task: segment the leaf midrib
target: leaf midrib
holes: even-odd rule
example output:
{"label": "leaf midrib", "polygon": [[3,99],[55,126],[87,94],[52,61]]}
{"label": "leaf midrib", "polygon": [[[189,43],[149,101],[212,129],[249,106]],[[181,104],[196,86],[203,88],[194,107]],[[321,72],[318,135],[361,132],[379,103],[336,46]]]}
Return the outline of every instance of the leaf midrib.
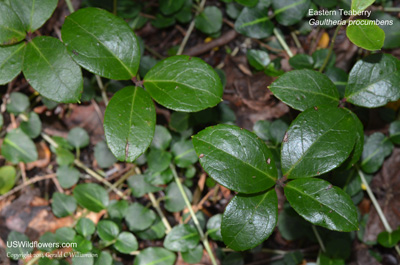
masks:
{"label": "leaf midrib", "polygon": [[277,15],[287,10],[295,7],[306,2],[308,0],[301,0],[303,1],[293,3],[289,5],[287,5],[279,9],[275,10],[274,14]]}

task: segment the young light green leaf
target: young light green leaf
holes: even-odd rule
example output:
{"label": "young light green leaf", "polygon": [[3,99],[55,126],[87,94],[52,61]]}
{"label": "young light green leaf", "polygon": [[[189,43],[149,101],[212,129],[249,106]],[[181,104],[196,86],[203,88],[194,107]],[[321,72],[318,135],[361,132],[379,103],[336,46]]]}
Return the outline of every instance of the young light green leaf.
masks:
{"label": "young light green leaf", "polygon": [[0,45],[10,45],[18,42],[24,39],[26,35],[23,23],[21,21],[15,12],[4,2],[0,2],[0,15],[1,13],[0,20]]}
{"label": "young light green leaf", "polygon": [[2,195],[6,193],[14,187],[15,183],[16,171],[14,167],[10,166],[2,166],[4,167],[0,167],[0,195]]}
{"label": "young light green leaf", "polygon": [[307,110],[300,114],[292,123],[284,138],[281,150],[282,173],[290,179],[312,177],[325,173],[337,167],[345,161],[353,149],[356,137],[356,132],[353,118],[349,111],[344,109],[328,106],[324,106],[316,109],[312,108]]}
{"label": "young light green leaf", "polygon": [[351,9],[354,11],[359,12],[364,10],[374,3],[376,1],[374,0],[352,0],[351,3]]}
{"label": "young light green leaf", "polygon": [[228,205],[223,215],[221,227],[221,233],[225,244],[230,248],[236,251],[243,251],[254,247],[258,245],[271,235],[277,223],[278,217],[278,201],[275,189],[271,189],[270,191],[264,193],[253,195],[248,195],[240,194],[236,195]]}
{"label": "young light green leaf", "polygon": [[108,168],[112,166],[117,160],[108,147],[105,141],[101,141],[97,143],[94,149],[94,156],[98,164],[101,168]]}
{"label": "young light green leaf", "polygon": [[3,143],[1,147],[1,154],[9,161],[15,164],[22,162],[27,163],[35,161],[38,159],[38,155],[35,144],[33,142],[20,128],[9,131],[4,139]]}
{"label": "young light green leaf", "polygon": [[358,229],[357,210],[348,194],[347,194],[341,189],[324,180],[318,179],[298,179],[290,182],[285,186],[284,191],[287,199],[295,211],[305,219],[313,224],[321,226],[331,230],[346,232],[354,231]]}
{"label": "young light green leaf", "polygon": [[382,165],[385,158],[386,157],[391,154],[393,149],[393,145],[390,140],[381,133],[377,132],[368,137],[365,141],[361,159],[361,169],[367,173],[373,173],[377,171]]}
{"label": "young light green leaf", "polygon": [[157,247],[148,247],[140,252],[135,259],[133,265],[175,265],[176,255],[172,252],[163,248]]}
{"label": "young light green leaf", "polygon": [[274,185],[277,178],[277,171],[274,160],[271,153],[262,140],[257,138],[255,134],[231,125],[219,125],[214,127],[210,127],[202,131],[193,137],[193,144],[197,153],[200,158],[200,163],[208,174],[222,185],[233,190],[244,193],[254,193],[265,190]]}
{"label": "young light green leaf", "polygon": [[95,225],[92,220],[91,220],[87,218],[83,218],[79,219],[75,227],[76,231],[81,235],[84,237],[87,237],[93,234],[94,233],[96,228]]}
{"label": "young light green leaf", "polygon": [[389,54],[373,54],[357,62],[353,67],[350,73],[345,95],[348,101],[356,105],[369,108],[379,107],[384,105],[390,101],[395,101],[400,98],[400,89],[397,84],[400,82],[400,60]]}
{"label": "young light green leaf", "polygon": [[34,139],[39,136],[42,130],[42,124],[40,119],[38,115],[34,112],[30,112],[28,116],[28,120],[26,121],[21,122],[20,126],[21,130],[31,138]]}
{"label": "young light green leaf", "polygon": [[136,238],[132,233],[124,231],[118,235],[116,243],[115,242],[114,246],[119,252],[126,254],[130,254],[132,252],[137,250],[139,246]]}
{"label": "young light green leaf", "polygon": [[277,97],[282,101],[293,108],[298,110],[303,111],[309,108],[322,105],[328,105],[337,106],[339,103],[339,95],[336,87],[328,77],[323,74],[312,70],[305,69],[301,70],[296,70],[288,72],[284,74],[271,84],[269,88],[274,94]]}
{"label": "young light green leaf", "polygon": [[194,58],[184,55],[180,55],[168,58],[158,63],[148,72],[144,78],[144,86],[152,97],[160,104],[166,107],[177,111],[188,112],[196,112],[217,105],[221,100],[223,89],[219,76],[210,65],[198,58]]}
{"label": "young light green leaf", "polygon": [[75,187],[73,194],[78,203],[83,207],[89,210],[94,212],[98,212],[107,207],[109,202],[108,192],[101,186],[97,184],[91,183],[86,183],[84,184],[80,184]]}
{"label": "young light green leaf", "polygon": [[33,32],[40,28],[50,17],[56,8],[57,6],[58,0],[41,0],[39,5],[35,0],[14,0],[10,2],[12,8],[19,17],[23,24],[27,32]]}
{"label": "young light green leaf", "polygon": [[101,220],[97,225],[97,232],[101,240],[105,241],[106,242],[110,242],[116,239],[119,234],[119,228],[117,224],[112,221],[108,220]]}
{"label": "young light green leaf", "polygon": [[286,26],[290,26],[295,24],[301,20],[306,14],[310,5],[311,0],[272,0],[272,8],[273,6],[275,16],[279,24]]}
{"label": "young light green leaf", "polygon": [[6,106],[7,112],[17,115],[24,112],[29,108],[30,104],[29,98],[25,94],[18,92],[13,92],[11,93]]}
{"label": "young light green leaf", "polygon": [[89,137],[88,133],[82,128],[80,127],[76,127],[69,131],[67,138],[68,141],[73,147],[77,149],[79,148],[83,148],[89,145]]}
{"label": "young light green leaf", "polygon": [[172,0],[174,1],[168,0],[159,0],[159,7],[161,12],[165,15],[167,15],[167,16],[177,12],[178,11],[184,6],[185,2],[185,0]]}
{"label": "young light green leaf", "polygon": [[25,52],[23,68],[23,73],[28,82],[44,97],[57,102],[74,103],[79,101],[83,88],[83,80],[80,67],[72,60],[63,44],[58,39],[51,37],[43,36],[34,38],[27,46]]}
{"label": "young light green leaf", "polygon": [[128,86],[116,93],[110,101],[106,109],[104,120],[104,129],[107,142],[110,149],[117,159],[121,161],[133,162],[137,158],[147,149],[152,141],[154,133],[156,116],[154,104],[146,91],[138,87]]}
{"label": "young light green leaf", "polygon": [[[172,182],[166,189],[166,194],[165,207],[167,211],[172,212],[178,212],[183,210],[186,206],[181,193],[176,183]],[[193,198],[191,191],[185,186],[183,186],[185,193],[191,203],[192,200],[192,196]]]}
{"label": "young light green leaf", "polygon": [[77,203],[74,197],[63,194],[63,193],[56,192],[53,194],[52,201],[52,210],[55,216],[59,217],[60,218],[68,216],[74,213],[77,207]]}
{"label": "young light green leaf", "polygon": [[0,46],[0,72],[2,73],[0,77],[0,85],[6,84],[13,80],[22,70],[23,56],[24,51],[26,44],[24,42],[10,46]]}
{"label": "young light green leaf", "polygon": [[346,34],[350,41],[356,45],[364,49],[372,51],[380,50],[384,44],[385,32],[381,28],[377,26],[373,20],[361,19],[355,20],[352,24],[348,25],[346,30]]}
{"label": "young light green leaf", "polygon": [[203,12],[198,15],[195,20],[195,27],[202,32],[210,35],[216,33],[220,31],[222,27],[222,13],[220,9],[218,7],[214,6],[207,6],[203,11]]}
{"label": "young light green leaf", "polygon": [[203,247],[200,243],[198,246],[186,252],[182,252],[181,254],[184,261],[191,264],[196,264],[200,263],[203,255]]}
{"label": "young light green leaf", "polygon": [[196,247],[199,242],[200,237],[196,228],[190,225],[186,224],[182,224],[174,227],[167,235],[164,241],[164,247],[172,251],[177,251],[185,252]]}
{"label": "young light green leaf", "polygon": [[[30,241],[29,239],[26,235],[16,231],[12,231],[8,234],[7,241],[7,253],[9,253],[10,257],[15,260],[18,260],[19,255],[24,254],[29,254],[33,251],[33,247],[29,245]],[[21,242],[17,245],[19,246],[14,246],[12,242]],[[15,258],[12,257],[17,257]]]}
{"label": "young light green leaf", "polygon": [[121,80],[128,80],[135,76],[139,68],[140,58],[139,46],[135,35],[127,23],[120,18],[104,10],[96,8],[83,8],[73,13],[66,18],[61,32],[63,40],[73,59],[84,68],[93,73],[110,79]]}
{"label": "young light green leaf", "polygon": [[139,203],[135,202],[127,208],[124,218],[130,230],[134,232],[138,231],[142,231],[148,228],[153,224],[156,219],[156,214],[151,210],[143,206]]}

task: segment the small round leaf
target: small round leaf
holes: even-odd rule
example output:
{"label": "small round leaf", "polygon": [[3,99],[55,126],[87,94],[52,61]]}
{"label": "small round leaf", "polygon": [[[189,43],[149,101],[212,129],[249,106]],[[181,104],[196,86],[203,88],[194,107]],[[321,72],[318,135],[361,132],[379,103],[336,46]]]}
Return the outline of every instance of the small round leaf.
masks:
{"label": "small round leaf", "polygon": [[84,184],[80,184],[75,187],[73,194],[78,203],[83,207],[89,210],[94,212],[98,212],[104,209],[108,206],[109,200],[108,194],[106,190],[101,186],[97,184],[91,183],[86,183]]}

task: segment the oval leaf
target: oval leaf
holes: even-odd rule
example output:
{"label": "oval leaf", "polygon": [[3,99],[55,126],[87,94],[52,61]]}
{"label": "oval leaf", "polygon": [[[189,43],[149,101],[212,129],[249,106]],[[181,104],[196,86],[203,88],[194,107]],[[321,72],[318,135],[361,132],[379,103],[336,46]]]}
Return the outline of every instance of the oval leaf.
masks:
{"label": "oval leaf", "polygon": [[1,154],[9,161],[15,164],[22,162],[27,163],[35,161],[38,159],[38,155],[35,144],[33,142],[21,129],[15,129],[9,132],[8,132],[5,138],[1,147]]}
{"label": "oval leaf", "polygon": [[301,20],[306,14],[310,6],[310,0],[272,0],[272,6],[274,10],[274,13],[279,24],[286,26],[290,26],[295,24]]}
{"label": "oval leaf", "polygon": [[125,214],[125,219],[127,224],[129,228],[129,230],[136,232],[137,231],[142,231],[148,228],[153,224],[156,219],[156,214],[151,210],[143,206],[139,203],[134,203],[128,207]]}
{"label": "oval leaf", "polygon": [[63,193],[56,192],[53,194],[52,201],[52,210],[55,216],[60,218],[65,217],[74,213],[77,207],[77,203],[74,197],[63,194]]}
{"label": "oval leaf", "polygon": [[81,70],[70,57],[65,47],[58,39],[51,37],[37,37],[27,45],[24,58],[23,73],[28,82],[43,96],[56,102],[73,103],[78,102],[81,96],[83,89],[83,80]]}
{"label": "oval leaf", "polygon": [[337,106],[339,103],[339,95],[336,87],[328,77],[321,73],[312,70],[305,69],[301,70],[296,70],[288,72],[284,74],[274,82],[273,82],[269,88],[274,94],[278,98],[285,103],[295,109],[302,111],[312,107],[323,105],[330,105]]}
{"label": "oval leaf", "polygon": [[197,230],[192,226],[188,224],[180,224],[182,225],[175,226],[167,235],[164,241],[164,245],[168,250],[179,252],[177,251],[185,252],[196,247],[200,240],[200,237]]}
{"label": "oval leaf", "polygon": [[139,68],[140,58],[139,46],[135,35],[126,22],[119,18],[104,10],[96,8],[84,8],[73,13],[66,18],[61,32],[63,40],[68,50],[75,61],[84,68],[93,73],[110,79],[121,80],[128,80],[135,76]]}
{"label": "oval leaf", "polygon": [[2,195],[6,193],[13,188],[13,187],[15,183],[16,171],[14,167],[10,166],[2,166],[4,167],[0,167],[0,195]]}
{"label": "oval leaf", "polygon": [[254,247],[258,245],[271,235],[277,223],[278,217],[278,201],[276,191],[273,189],[265,193],[254,195],[246,195],[240,194],[236,195],[228,205],[223,215],[221,227],[221,233],[225,244],[230,248],[236,251],[243,251]]}
{"label": "oval leaf", "polygon": [[331,230],[346,232],[354,231],[358,229],[357,210],[352,201],[349,195],[339,188],[334,186],[325,180],[317,179],[299,179],[290,182],[285,186],[284,191],[289,202],[295,211],[305,219],[313,224],[321,226]]}
{"label": "oval leaf", "polygon": [[109,200],[108,194],[106,190],[101,186],[97,184],[91,183],[87,183],[85,184],[81,184],[76,186],[73,192],[74,197],[81,206],[89,210],[94,212],[98,212],[104,209],[108,206]]}
{"label": "oval leaf", "polygon": [[23,58],[23,54],[25,46],[25,43],[20,43],[15,45],[10,46],[0,47],[0,72],[2,73],[0,76],[0,85],[4,85],[11,81],[21,72],[22,68]]}
{"label": "oval leaf", "polygon": [[393,56],[388,54],[373,54],[357,62],[350,72],[348,83],[346,89],[345,96],[349,102],[359,106],[370,108],[379,107],[384,105],[390,101],[395,101],[400,98],[400,89],[398,85],[400,82],[400,61]]}
{"label": "oval leaf", "polygon": [[123,232],[119,234],[116,242],[114,245],[115,248],[120,252],[126,254],[128,254],[132,252],[137,250],[139,245],[138,244],[136,237],[131,233],[129,232]]}
{"label": "oval leaf", "polygon": [[298,116],[292,123],[284,138],[281,150],[281,155],[282,171],[289,179],[311,177],[327,172],[337,167],[347,159],[353,149],[355,142],[356,132],[353,118],[349,111],[336,107],[324,106],[316,109],[312,108],[305,111]]}
{"label": "oval leaf", "polygon": [[3,2],[0,2],[0,45],[8,45],[16,43],[24,39],[26,35],[23,23],[21,21],[17,15],[8,5]]}
{"label": "oval leaf", "polygon": [[141,253],[136,257],[134,261],[134,265],[175,265],[176,255],[172,252],[163,248],[157,247],[149,247],[139,252]]}
{"label": "oval leaf", "polygon": [[369,136],[366,140],[364,144],[364,148],[362,154],[361,163],[361,169],[367,173],[373,173],[377,171],[382,165],[385,158],[386,157],[391,154],[394,146],[390,140],[383,134],[378,132]]}
{"label": "oval leaf", "polygon": [[210,65],[198,58],[194,58],[184,55],[170,57],[156,64],[146,75],[144,79],[144,85],[152,97],[160,104],[166,107],[177,111],[190,112],[196,112],[216,105],[220,103],[223,92],[222,84],[218,75]]}
{"label": "oval leaf", "polygon": [[265,190],[274,185],[277,178],[277,170],[271,153],[262,140],[257,138],[255,134],[231,125],[219,125],[214,127],[210,127],[202,131],[193,137],[193,144],[197,153],[200,158],[200,163],[208,174],[222,185],[233,190],[244,193],[254,193]]}
{"label": "oval leaf", "polygon": [[106,242],[109,242],[115,240],[119,234],[119,228],[117,224],[112,221],[106,220],[101,220],[97,225],[97,232],[100,238],[101,239]]}
{"label": "oval leaf", "polygon": [[381,28],[376,25],[374,21],[370,20],[362,19],[364,20],[358,20],[352,21],[353,23],[348,26],[346,30],[346,34],[350,41],[356,45],[364,49],[372,51],[379,50],[383,47],[384,42],[385,38],[385,32]]}
{"label": "oval leaf", "polygon": [[374,3],[376,1],[374,0],[351,0],[351,9],[354,11],[359,12],[364,10]]}
{"label": "oval leaf", "polygon": [[113,96],[108,105],[105,112],[104,123],[104,128],[106,140],[110,149],[117,159],[121,161],[133,162],[137,158],[146,151],[152,141],[154,133],[156,116],[154,104],[146,91],[138,87],[129,86],[119,91]]}
{"label": "oval leaf", "polygon": [[206,7],[205,7],[203,12],[198,15],[195,20],[195,25],[197,29],[206,34],[212,34],[216,33],[220,31],[222,27],[222,18],[223,16],[221,11],[218,7],[214,6],[208,6]]}

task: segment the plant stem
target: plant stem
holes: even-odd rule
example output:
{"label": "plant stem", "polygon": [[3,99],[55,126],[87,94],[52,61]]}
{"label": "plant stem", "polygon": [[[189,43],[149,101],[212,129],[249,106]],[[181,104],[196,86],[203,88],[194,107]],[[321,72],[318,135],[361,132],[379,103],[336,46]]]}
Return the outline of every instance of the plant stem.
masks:
{"label": "plant stem", "polygon": [[320,246],[322,251],[325,252],[326,252],[326,249],[322,240],[315,226],[313,225],[312,224],[312,229],[315,235]]}
{"label": "plant stem", "polygon": [[159,201],[157,200],[156,199],[153,193],[148,193],[148,195],[151,201],[152,205],[156,210],[162,221],[166,229],[166,233],[168,234],[171,230],[172,228],[167,219],[163,213],[159,205]]}
{"label": "plant stem", "polygon": [[320,72],[322,73],[326,66],[328,65],[329,61],[330,58],[333,51],[334,44],[337,36],[339,32],[342,25],[338,25],[331,40],[331,43],[329,48],[327,57],[325,58],[324,62],[319,71]]}
{"label": "plant stem", "polygon": [[282,46],[288,55],[289,57],[293,57],[293,54],[289,48],[284,38],[276,28],[273,29],[274,34],[276,37],[281,46]]}
{"label": "plant stem", "polygon": [[75,11],[71,2],[71,0],[65,0],[66,3],[70,13],[73,13]]}
{"label": "plant stem", "polygon": [[386,12],[400,12],[400,7],[385,7],[384,10]]}
{"label": "plant stem", "polygon": [[194,28],[195,24],[195,20],[198,15],[203,11],[206,1],[207,0],[202,0],[197,11],[196,12],[195,16],[192,21],[181,44],[177,52],[177,55],[181,55],[182,54],[184,49],[191,34]]}
{"label": "plant stem", "polygon": [[187,196],[184,190],[181,182],[178,176],[174,165],[172,163],[170,166],[174,176],[174,179],[183,198],[186,205],[189,210],[191,216],[196,227],[198,231],[204,246],[206,250],[207,251],[213,265],[217,265],[217,263],[213,253],[209,244],[208,240],[203,231],[197,218],[197,217],[194,212]]}
{"label": "plant stem", "polygon": [[106,106],[107,106],[109,102],[106,92],[106,90],[104,86],[100,76],[96,75],[95,74],[96,80],[101,91],[101,94],[104,102]]}

